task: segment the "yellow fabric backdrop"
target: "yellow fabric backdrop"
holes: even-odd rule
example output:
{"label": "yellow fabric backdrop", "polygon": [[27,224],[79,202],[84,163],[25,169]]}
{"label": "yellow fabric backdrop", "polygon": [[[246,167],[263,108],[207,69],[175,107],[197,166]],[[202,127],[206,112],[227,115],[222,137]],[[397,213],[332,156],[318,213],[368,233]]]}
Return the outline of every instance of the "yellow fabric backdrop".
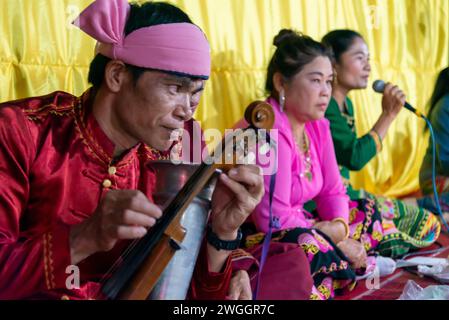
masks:
{"label": "yellow fabric backdrop", "polygon": [[[408,101],[422,110],[429,97],[436,74],[448,64],[449,48],[449,0],[176,0],[171,2],[183,8],[208,36],[212,49],[212,74],[196,116],[202,123],[204,128],[218,128],[222,130],[233,125],[241,116],[245,106],[252,100],[264,97],[265,68],[273,51],[272,39],[282,27],[295,28],[319,40],[329,30],[337,28],[351,28],[360,32],[365,36],[371,50],[373,69],[372,80],[380,78],[396,82],[408,93]],[[94,41],[69,24],[92,0],[0,0],[0,101],[45,94],[55,90],[63,90],[79,95],[88,87],[86,79],[89,63],[93,55]],[[395,122],[386,139],[383,152],[370,163],[363,171],[352,176],[353,183],[374,193],[395,196],[403,195],[416,190],[418,186],[417,176],[427,143],[427,138],[423,134],[423,122],[404,110]],[[380,112],[380,97],[368,89],[353,94],[359,134],[363,134],[372,126]]]}

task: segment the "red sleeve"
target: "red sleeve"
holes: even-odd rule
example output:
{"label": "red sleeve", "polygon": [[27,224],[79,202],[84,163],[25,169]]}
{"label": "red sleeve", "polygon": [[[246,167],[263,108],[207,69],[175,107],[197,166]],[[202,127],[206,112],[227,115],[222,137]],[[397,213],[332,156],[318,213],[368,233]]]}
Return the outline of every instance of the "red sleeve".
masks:
{"label": "red sleeve", "polygon": [[0,299],[19,299],[28,297],[40,292],[57,288],[65,287],[66,276],[65,271],[70,262],[69,235],[69,226],[43,222],[32,230],[28,230],[24,217],[26,213],[28,221],[33,219],[32,212],[26,212],[29,199],[31,185],[30,178],[31,167],[35,156],[36,149],[25,117],[20,109],[3,106],[0,110],[0,247]]}
{"label": "red sleeve", "polygon": [[229,256],[225,263],[221,273],[210,272],[208,266],[209,266],[208,261],[206,241],[203,241],[203,244],[200,250],[193,276],[188,296],[188,300],[225,300],[226,298],[232,274],[231,256]]}

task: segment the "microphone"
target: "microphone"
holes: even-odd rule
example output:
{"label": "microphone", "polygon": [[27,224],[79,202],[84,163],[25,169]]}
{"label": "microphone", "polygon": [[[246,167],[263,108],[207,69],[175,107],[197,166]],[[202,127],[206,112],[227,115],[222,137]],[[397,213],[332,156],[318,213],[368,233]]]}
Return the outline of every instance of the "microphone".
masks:
{"label": "microphone", "polygon": [[[385,87],[385,82],[382,80],[376,80],[375,82],[374,80],[372,87],[375,92],[383,94]],[[420,117],[424,117],[422,113],[415,108],[411,106],[408,102],[405,102],[404,107],[415,114]]]}

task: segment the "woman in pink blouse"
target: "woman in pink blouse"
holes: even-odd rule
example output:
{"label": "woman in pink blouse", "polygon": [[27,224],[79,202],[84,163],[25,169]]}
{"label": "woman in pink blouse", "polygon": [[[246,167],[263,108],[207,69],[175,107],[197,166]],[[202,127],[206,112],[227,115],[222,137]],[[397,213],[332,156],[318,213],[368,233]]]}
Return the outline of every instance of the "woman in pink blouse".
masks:
{"label": "woman in pink blouse", "polygon": [[[308,259],[314,283],[311,299],[328,299],[344,289],[354,287],[356,275],[365,273],[374,267],[375,259],[370,255],[382,237],[381,216],[368,201],[350,202],[341,178],[335,155],[329,124],[324,115],[330,99],[334,74],[331,63],[331,53],[321,44],[308,37],[289,30],[283,30],[273,39],[277,49],[268,67],[266,88],[270,95],[267,101],[273,106],[276,118],[274,128],[278,130],[276,141],[278,165],[272,203],[272,242],[293,243],[298,244],[305,253]],[[245,238],[246,249],[259,255],[264,238],[270,227],[270,175],[265,175],[265,196],[252,215],[253,233]],[[318,209],[311,214],[304,209],[304,203],[314,199]]]}

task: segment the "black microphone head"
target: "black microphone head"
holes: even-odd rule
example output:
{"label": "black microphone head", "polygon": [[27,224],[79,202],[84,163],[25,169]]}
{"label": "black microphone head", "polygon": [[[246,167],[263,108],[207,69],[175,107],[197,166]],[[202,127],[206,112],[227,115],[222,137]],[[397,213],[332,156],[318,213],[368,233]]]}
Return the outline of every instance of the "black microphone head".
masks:
{"label": "black microphone head", "polygon": [[375,82],[374,80],[372,87],[375,92],[379,93],[383,93],[385,88],[385,82],[382,80],[376,80]]}

